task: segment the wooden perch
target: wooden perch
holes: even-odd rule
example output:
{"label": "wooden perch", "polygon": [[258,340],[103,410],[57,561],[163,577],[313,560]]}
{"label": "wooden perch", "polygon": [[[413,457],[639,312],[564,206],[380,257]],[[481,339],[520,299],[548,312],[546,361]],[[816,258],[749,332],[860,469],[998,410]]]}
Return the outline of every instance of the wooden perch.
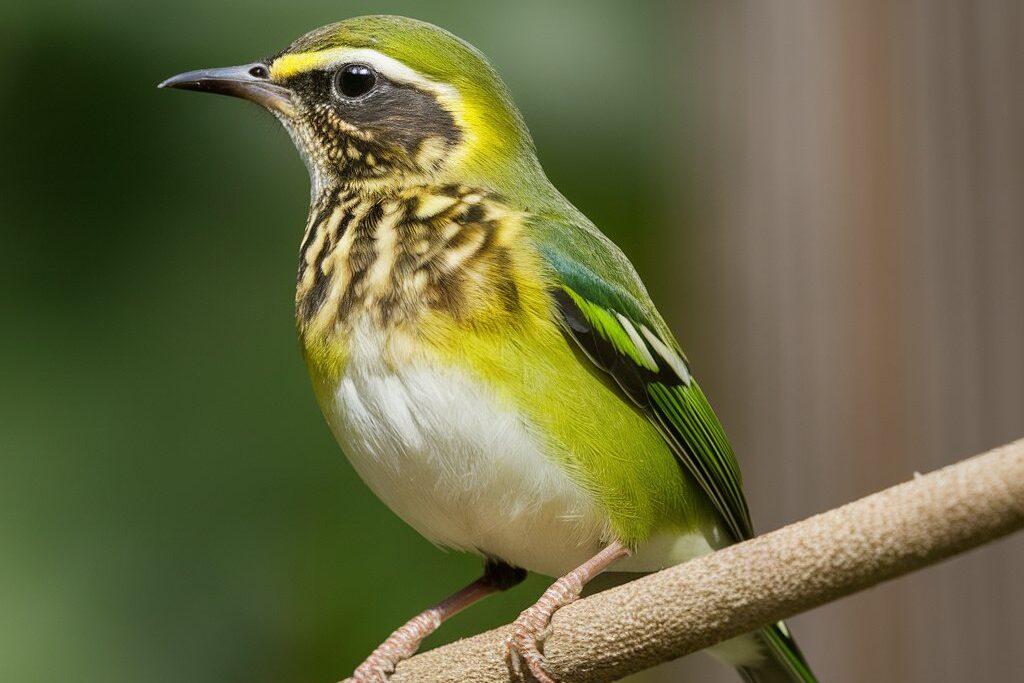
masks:
{"label": "wooden perch", "polygon": [[[553,631],[544,648],[551,673],[563,683],[612,681],[921,568],[1010,533],[1024,527],[1024,440],[1020,440],[795,524],[593,596],[560,610],[553,619]],[[503,658],[506,626],[423,653],[399,665],[391,683],[508,683],[511,679]]]}

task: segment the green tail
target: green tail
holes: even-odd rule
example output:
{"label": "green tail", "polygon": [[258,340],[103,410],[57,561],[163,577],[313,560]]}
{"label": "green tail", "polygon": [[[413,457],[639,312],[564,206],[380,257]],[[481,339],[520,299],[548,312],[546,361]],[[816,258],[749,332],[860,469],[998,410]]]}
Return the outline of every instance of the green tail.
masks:
{"label": "green tail", "polygon": [[740,667],[738,671],[748,683],[817,683],[817,679],[810,669],[794,640],[783,627],[775,625],[757,632],[757,638],[764,644],[770,656],[766,661],[756,667]]}

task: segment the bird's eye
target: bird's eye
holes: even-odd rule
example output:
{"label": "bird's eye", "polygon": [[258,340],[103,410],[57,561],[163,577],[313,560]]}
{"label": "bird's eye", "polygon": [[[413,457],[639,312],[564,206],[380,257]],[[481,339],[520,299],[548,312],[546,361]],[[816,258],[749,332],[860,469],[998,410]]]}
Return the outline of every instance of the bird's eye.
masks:
{"label": "bird's eye", "polygon": [[336,77],[336,89],[344,97],[352,99],[360,97],[371,91],[376,83],[377,78],[375,72],[370,67],[359,64],[348,64],[340,69]]}

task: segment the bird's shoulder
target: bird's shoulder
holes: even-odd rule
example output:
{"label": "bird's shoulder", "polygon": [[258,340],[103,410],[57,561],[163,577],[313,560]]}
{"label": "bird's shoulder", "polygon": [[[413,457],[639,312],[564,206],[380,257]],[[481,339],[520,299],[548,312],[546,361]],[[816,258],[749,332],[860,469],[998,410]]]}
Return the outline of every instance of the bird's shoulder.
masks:
{"label": "bird's shoulder", "polygon": [[685,357],[671,330],[659,312],[635,267],[621,249],[578,210],[571,206],[565,209],[534,212],[528,215],[525,222],[537,245],[537,249],[549,271],[555,290],[569,290],[577,298],[624,317],[632,323],[644,326],[669,348],[677,358],[672,358],[673,363],[680,361],[685,365]]}

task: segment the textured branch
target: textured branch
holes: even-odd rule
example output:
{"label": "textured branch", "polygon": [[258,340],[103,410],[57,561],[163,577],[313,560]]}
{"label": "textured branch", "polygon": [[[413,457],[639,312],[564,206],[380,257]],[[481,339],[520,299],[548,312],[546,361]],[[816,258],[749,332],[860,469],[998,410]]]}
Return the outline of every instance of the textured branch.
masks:
{"label": "textured branch", "polygon": [[[1024,439],[776,531],[582,600],[558,612],[545,650],[551,672],[563,683],[612,681],[937,562],[1024,527]],[[511,680],[502,656],[507,626],[421,654],[400,665],[391,682],[507,683]]]}

